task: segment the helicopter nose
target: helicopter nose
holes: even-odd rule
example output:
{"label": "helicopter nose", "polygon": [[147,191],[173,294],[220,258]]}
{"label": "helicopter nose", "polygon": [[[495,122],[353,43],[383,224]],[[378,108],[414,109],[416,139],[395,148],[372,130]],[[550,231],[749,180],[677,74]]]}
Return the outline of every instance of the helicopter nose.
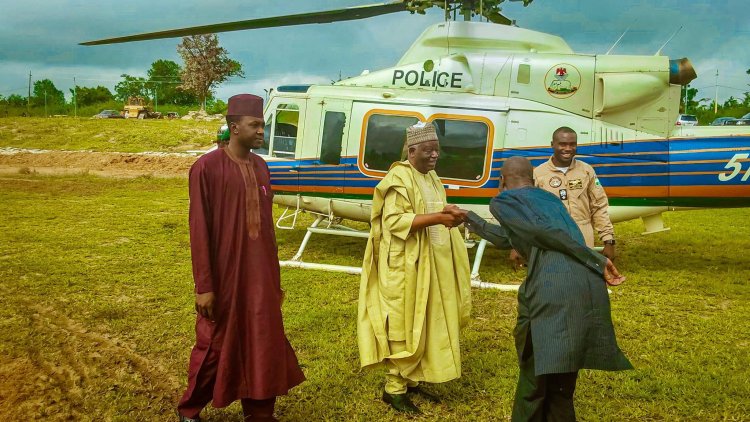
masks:
{"label": "helicopter nose", "polygon": [[669,74],[670,72],[669,82],[672,84],[686,85],[698,77],[689,59],[685,58],[680,59],[669,60]]}

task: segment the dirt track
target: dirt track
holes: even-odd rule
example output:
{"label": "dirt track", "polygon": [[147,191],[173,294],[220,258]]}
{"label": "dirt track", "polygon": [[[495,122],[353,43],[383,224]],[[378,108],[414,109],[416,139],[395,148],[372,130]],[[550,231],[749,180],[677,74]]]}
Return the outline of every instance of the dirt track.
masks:
{"label": "dirt track", "polygon": [[9,148],[0,148],[0,173],[78,174],[92,174],[109,177],[135,177],[147,175],[157,177],[187,177],[190,166],[197,159],[197,155],[172,153],[121,153],[80,151],[24,150]]}

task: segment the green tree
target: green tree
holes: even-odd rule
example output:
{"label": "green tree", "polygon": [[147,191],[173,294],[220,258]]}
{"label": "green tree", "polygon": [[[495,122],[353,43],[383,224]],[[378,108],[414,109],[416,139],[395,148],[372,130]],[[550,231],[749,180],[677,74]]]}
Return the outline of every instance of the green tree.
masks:
{"label": "green tree", "polygon": [[37,106],[52,105],[61,105],[65,103],[64,93],[55,87],[54,83],[48,79],[34,81],[33,88],[33,93],[31,101],[33,105]]}
{"label": "green tree", "polygon": [[229,58],[227,50],[219,46],[217,34],[205,34],[183,37],[182,42],[176,47],[184,62],[184,67],[181,73],[182,89],[194,93],[199,99],[202,111],[206,109],[206,100],[212,95],[215,88],[230,77],[235,76],[243,77],[244,74],[240,63]]}
{"label": "green tree", "polygon": [[737,99],[732,96],[731,96],[724,102],[723,107],[728,109],[730,108],[734,108],[739,107],[740,103]]}
{"label": "green tree", "polygon": [[25,107],[27,103],[27,98],[17,94],[12,94],[5,99],[7,105],[14,107]]}
{"label": "green tree", "polygon": [[207,102],[206,110],[208,114],[226,114],[228,107],[227,103],[226,103],[220,99],[208,99]]}
{"label": "green tree", "polygon": [[137,77],[126,74],[120,76],[124,79],[115,85],[115,98],[120,101],[126,102],[129,97],[138,96],[149,99],[147,83],[146,79],[142,77]]}
{"label": "green tree", "polygon": [[[684,113],[693,111],[697,109],[701,100],[697,101],[696,102],[695,98],[699,90],[695,88],[691,88],[687,85],[682,87],[680,99],[680,109]],[[687,100],[687,103],[684,101]]]}
{"label": "green tree", "polygon": [[189,105],[197,104],[198,100],[197,96],[180,88],[181,80],[181,70],[180,65],[173,61],[160,59],[152,63],[150,68],[147,72],[148,81],[147,86],[158,100],[158,104]]}
{"label": "green tree", "polygon": [[[77,104],[80,106],[86,106],[95,104],[108,102],[114,100],[114,96],[108,88],[102,86],[98,86],[94,88],[76,86],[77,96]],[[71,94],[74,94],[74,90],[70,89]]]}

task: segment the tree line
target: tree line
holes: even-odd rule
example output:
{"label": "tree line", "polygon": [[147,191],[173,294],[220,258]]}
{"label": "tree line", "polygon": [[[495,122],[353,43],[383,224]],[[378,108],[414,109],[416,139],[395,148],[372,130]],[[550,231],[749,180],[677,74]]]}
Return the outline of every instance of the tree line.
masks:
{"label": "tree line", "polygon": [[244,76],[241,64],[229,57],[227,50],[220,46],[216,33],[184,37],[176,49],[183,60],[182,65],[170,60],[160,59],[153,62],[144,77],[122,74],[121,79],[114,87],[114,93],[108,88],[100,85],[93,87],[77,85],[70,90],[70,101],[66,101],[64,93],[49,79],[33,81],[33,87],[30,97],[14,94],[5,97],[0,94],[0,107],[4,106],[5,115],[18,115],[30,112],[34,115],[72,114],[74,108],[84,109],[96,106],[100,108],[118,108],[131,97],[142,97],[154,107],[196,107],[213,112],[223,112],[226,105],[214,97],[215,89],[229,78]]}
{"label": "tree line", "polygon": [[[733,117],[738,118],[750,113],[750,92],[744,92],[741,98],[730,97],[722,103],[716,104],[714,99],[710,98],[697,98],[698,88],[691,88],[689,85],[682,88],[680,100],[680,109],[681,113],[695,115],[698,119],[700,124],[708,124],[718,117]],[[750,68],[745,72],[750,76]]]}

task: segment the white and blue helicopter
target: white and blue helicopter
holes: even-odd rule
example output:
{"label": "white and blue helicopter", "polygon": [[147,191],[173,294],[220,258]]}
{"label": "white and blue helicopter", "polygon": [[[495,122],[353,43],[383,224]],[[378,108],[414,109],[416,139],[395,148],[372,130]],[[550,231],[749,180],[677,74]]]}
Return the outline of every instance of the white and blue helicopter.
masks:
{"label": "white and blue helicopter", "polygon": [[[316,216],[295,256],[282,265],[357,273],[359,268],[304,262],[301,257],[312,233],[364,237],[368,234],[345,226],[342,220],[369,221],[373,189],[394,161],[401,159],[405,128],[421,120],[434,123],[440,137],[441,157],[436,170],[445,184],[450,202],[490,218],[486,204],[498,193],[500,168],[507,157],[521,154],[538,166],[552,154],[549,142],[553,130],[566,125],[578,131],[578,157],[594,167],[608,195],[612,222],[642,218],[648,234],[666,230],[660,214],[667,210],[750,206],[750,126],[675,126],[681,87],[697,77],[688,59],[670,60],[667,56],[597,55],[575,53],[560,37],[512,26],[496,7],[482,10],[481,0],[471,1],[435,1],[449,12],[451,8],[485,15],[491,22],[447,21],[429,26],[394,66],[327,85],[283,85],[272,91],[265,108],[266,142],[257,152],[268,161],[277,204],[288,207],[277,223],[278,228],[294,228],[299,212],[310,212]],[[414,2],[401,0],[338,10],[216,24],[92,41],[84,45],[127,42],[219,32],[350,20],[397,12],[415,11]],[[500,287],[481,282],[478,272],[486,242],[481,241],[471,270],[475,286]]]}

